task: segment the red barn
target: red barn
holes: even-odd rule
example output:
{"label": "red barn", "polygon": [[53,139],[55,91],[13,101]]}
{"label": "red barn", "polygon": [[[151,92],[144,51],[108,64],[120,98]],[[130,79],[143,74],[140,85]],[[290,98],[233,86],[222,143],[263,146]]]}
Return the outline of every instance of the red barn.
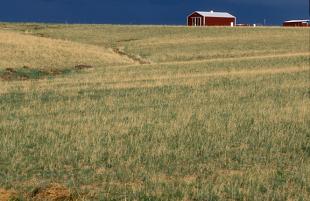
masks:
{"label": "red barn", "polygon": [[199,11],[195,11],[190,15],[188,16],[187,21],[188,26],[235,26],[236,24],[236,17],[228,13],[224,12],[212,12],[214,11],[207,12]]}
{"label": "red barn", "polygon": [[309,27],[310,25],[310,20],[292,20],[288,21],[285,21],[283,24],[283,26],[290,27]]}

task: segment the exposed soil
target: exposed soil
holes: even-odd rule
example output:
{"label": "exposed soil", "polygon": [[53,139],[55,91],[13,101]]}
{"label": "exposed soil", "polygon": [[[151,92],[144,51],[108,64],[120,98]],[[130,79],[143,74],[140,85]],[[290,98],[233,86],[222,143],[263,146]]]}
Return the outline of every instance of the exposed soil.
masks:
{"label": "exposed soil", "polygon": [[136,41],[140,39],[133,38],[131,39],[126,39],[115,41],[118,42],[127,42]]}
{"label": "exposed soil", "polygon": [[32,192],[28,193],[26,192],[22,193],[18,193],[17,191],[0,188],[0,201],[26,200],[33,201],[70,201],[74,200],[74,197],[70,190],[66,187],[60,184],[56,183],[45,183],[41,184],[32,190]]}
{"label": "exposed soil", "polygon": [[65,201],[72,200],[72,195],[69,189],[64,186],[60,184],[54,183],[50,183],[52,184],[44,184],[36,188],[32,191],[30,195],[30,199],[34,201],[39,201],[43,200],[50,201]]}
{"label": "exposed soil", "polygon": [[4,80],[5,81],[22,80],[41,79],[47,77],[52,77],[54,76],[67,74],[76,71],[74,72],[80,71],[84,69],[88,69],[93,68],[91,65],[83,64],[79,64],[81,65],[77,65],[72,68],[62,69],[47,69],[49,70],[43,69],[38,69],[25,66],[21,68],[7,68],[3,71],[1,72],[0,70],[0,79]]}
{"label": "exposed soil", "polygon": [[11,190],[7,190],[0,188],[0,201],[7,201],[12,200],[17,197],[17,193],[15,191]]}
{"label": "exposed soil", "polygon": [[0,24],[0,28],[2,29],[13,30],[21,31],[32,30],[39,30],[46,29],[47,27],[47,25],[35,24],[27,24],[19,26],[10,24]]}
{"label": "exposed soil", "polygon": [[41,33],[34,33],[36,34],[31,34],[38,37],[50,38],[45,34]]}
{"label": "exposed soil", "polygon": [[28,30],[39,30],[47,28],[47,26],[46,25],[34,24],[27,24],[29,25],[24,25],[23,27]]}
{"label": "exposed soil", "polygon": [[116,54],[120,54],[118,55],[124,56],[134,61],[134,62],[138,62],[140,64],[150,64],[150,62],[136,56],[128,54],[122,50],[118,48],[114,48],[113,50]]}
{"label": "exposed soil", "polygon": [[80,64],[81,65],[77,65],[76,64],[75,69],[79,70],[86,69],[94,68],[90,65]]}
{"label": "exposed soil", "polygon": [[1,79],[4,80],[8,81],[13,80],[24,80],[28,79],[28,76],[24,75],[18,75],[17,71],[14,69],[10,68],[6,68],[4,72],[1,74],[0,75]]}

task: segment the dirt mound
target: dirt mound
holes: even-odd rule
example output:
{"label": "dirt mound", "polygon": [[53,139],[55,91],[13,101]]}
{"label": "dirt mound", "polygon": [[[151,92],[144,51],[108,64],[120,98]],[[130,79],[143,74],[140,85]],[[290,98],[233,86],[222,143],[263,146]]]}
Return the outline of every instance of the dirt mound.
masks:
{"label": "dirt mound", "polygon": [[49,69],[43,68],[39,69],[33,68],[26,66],[21,67],[23,68],[7,68],[3,71],[1,72],[0,70],[0,79],[7,81],[18,80],[40,79],[53,76],[69,74],[69,73],[81,71],[85,69],[89,69],[94,68],[90,65],[84,64],[79,64],[81,65],[77,65],[72,68],[58,69]]}
{"label": "dirt mound", "polygon": [[11,68],[7,68],[1,73],[0,74],[0,78],[1,78],[8,81],[11,80],[22,80],[33,79],[37,79],[48,75],[48,72],[41,70],[36,69],[32,69],[28,67],[24,66],[23,68],[15,69]]}
{"label": "dirt mound", "polygon": [[8,190],[2,189],[0,187],[0,201],[5,201],[14,200],[12,199],[16,198],[17,194],[16,192],[12,190]]}
{"label": "dirt mound", "polygon": [[54,183],[50,183],[52,184],[46,184],[42,185],[39,187],[34,189],[31,194],[31,196],[30,194],[31,200],[38,201],[44,200],[47,201],[65,201],[72,200],[72,196],[71,193],[68,188],[60,184]]}
{"label": "dirt mound", "polygon": [[86,69],[94,68],[90,65],[82,64],[78,65],[77,66],[76,64],[75,69],[79,70]]}

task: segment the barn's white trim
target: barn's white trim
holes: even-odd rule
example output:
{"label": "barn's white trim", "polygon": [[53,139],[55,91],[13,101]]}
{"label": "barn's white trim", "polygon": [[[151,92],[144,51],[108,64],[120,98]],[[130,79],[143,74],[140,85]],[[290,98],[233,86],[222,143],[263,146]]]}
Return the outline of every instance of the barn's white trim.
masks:
{"label": "barn's white trim", "polygon": [[187,16],[188,19],[191,15],[192,15],[196,13],[200,15],[202,16],[200,17],[204,17],[196,11]]}
{"label": "barn's white trim", "polygon": [[205,17],[210,17],[225,18],[236,18],[236,17],[226,12],[217,12],[209,11],[211,12],[200,11],[196,11],[193,13],[197,13]]}
{"label": "barn's white trim", "polygon": [[290,21],[285,21],[285,23],[290,23],[303,22],[310,22],[310,20],[288,20]]}

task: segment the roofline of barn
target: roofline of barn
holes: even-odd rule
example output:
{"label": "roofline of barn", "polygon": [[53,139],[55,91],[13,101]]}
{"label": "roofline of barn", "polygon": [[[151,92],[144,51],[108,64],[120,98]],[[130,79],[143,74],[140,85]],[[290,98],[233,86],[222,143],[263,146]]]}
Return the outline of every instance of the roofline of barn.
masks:
{"label": "roofline of barn", "polygon": [[[236,19],[237,17],[230,14],[231,13],[224,12],[220,12],[208,11],[210,12],[204,11],[195,11],[193,12],[189,15],[186,17],[188,18],[192,15],[196,13],[203,17],[208,17],[223,18],[234,18]],[[220,16],[211,16],[203,15],[200,13],[217,13],[228,14],[231,15],[226,17]]]}
{"label": "roofline of barn", "polygon": [[310,20],[287,20],[289,21],[285,21],[285,23],[290,23],[303,22],[310,22]]}

